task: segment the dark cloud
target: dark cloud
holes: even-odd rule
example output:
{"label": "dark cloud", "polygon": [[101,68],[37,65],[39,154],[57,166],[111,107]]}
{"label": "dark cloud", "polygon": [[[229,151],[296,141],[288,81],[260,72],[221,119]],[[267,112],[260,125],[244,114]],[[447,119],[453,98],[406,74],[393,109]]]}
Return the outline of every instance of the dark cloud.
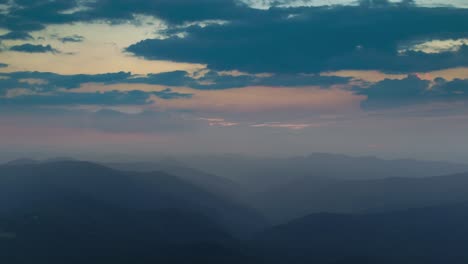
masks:
{"label": "dark cloud", "polygon": [[[123,72],[101,74],[89,75],[85,74],[67,75],[63,75],[45,72],[13,72],[11,73],[0,73],[0,76],[8,77],[5,79],[0,79],[0,87],[15,88],[30,88],[34,87],[36,88],[40,87],[44,90],[54,90],[61,88],[71,89],[80,87],[81,84],[86,83],[102,83],[107,84],[123,82],[131,77],[131,73]],[[22,79],[33,79],[44,80],[43,84],[29,84],[26,82],[21,82]]]}
{"label": "dark cloud", "polygon": [[359,1],[358,1],[361,6],[366,7],[386,7],[394,5],[395,6],[399,6],[403,7],[408,6],[414,6],[415,4],[414,0],[405,0],[395,3],[393,3],[388,0],[361,0]]}
{"label": "dark cloud", "polygon": [[237,75],[221,74],[215,71],[210,71],[198,78],[191,78],[188,73],[184,71],[174,71],[165,73],[151,74],[143,78],[133,78],[128,80],[128,82],[139,83],[155,84],[173,86],[185,86],[197,89],[225,89],[252,86],[317,86],[328,87],[332,85],[348,83],[351,78],[334,76],[307,75],[297,74],[276,74],[263,76],[249,75]]}
{"label": "dark cloud", "polygon": [[92,105],[104,105],[108,106],[129,105],[143,105],[151,103],[150,96],[155,95],[164,99],[169,99],[183,97],[188,97],[189,95],[176,93],[169,91],[155,92],[132,91],[126,92],[114,91],[99,93],[84,93],[62,92],[58,92],[51,94],[34,94],[20,95],[12,97],[0,97],[0,104],[3,106],[55,106]]}
{"label": "dark cloud", "polygon": [[8,67],[8,64],[2,63],[0,63],[0,68],[3,68]]}
{"label": "dark cloud", "polygon": [[0,39],[3,40],[32,40],[33,38],[29,33],[20,31],[13,31],[11,32],[10,32],[0,36]]}
{"label": "dark cloud", "polygon": [[418,102],[426,98],[426,94],[430,83],[429,81],[419,79],[417,76],[411,75],[406,78],[401,80],[395,79],[386,79],[373,85],[368,88],[362,89],[359,88],[358,94],[364,95],[368,96],[366,100],[362,102],[362,107],[367,108],[392,107],[410,104],[413,103]]}
{"label": "dark cloud", "polygon": [[388,53],[381,53],[375,50],[370,51],[360,50],[354,53],[339,57],[334,58],[330,60],[329,69],[333,70],[346,69],[371,70],[379,70],[392,73],[425,72],[449,68],[468,66],[468,46],[462,45],[458,51],[450,51],[438,53],[426,53],[419,51],[408,51],[401,53],[390,54]]}
{"label": "dark cloud", "polygon": [[42,0],[16,0],[14,5],[10,6],[9,12],[1,17],[0,18],[0,25],[4,28],[14,31],[34,31],[43,29],[47,24],[61,24],[76,21],[76,19],[73,14],[67,14],[63,12],[79,6],[79,0],[54,0],[50,1]]}
{"label": "dark cloud", "polygon": [[7,15],[9,16],[0,16],[1,20],[0,21],[0,26],[3,28],[14,31],[26,31],[28,32],[41,30],[45,28],[45,25],[41,23],[33,21],[30,21],[26,18],[18,17],[14,17]]}
{"label": "dark cloud", "polygon": [[11,105],[12,106],[34,106],[45,105],[49,106],[54,105],[135,105],[148,103],[149,95],[146,93],[138,91],[125,93],[117,92],[93,93],[57,93],[50,95],[24,95],[8,98],[0,98],[1,104],[5,106]]}
{"label": "dark cloud", "polygon": [[468,99],[468,79],[456,79],[452,81],[447,81],[442,78],[438,78],[435,80],[436,84],[431,89],[432,93],[436,96],[443,98],[452,99],[463,98]]}
{"label": "dark cloud", "polygon": [[452,81],[448,81],[442,78],[436,78],[433,82],[426,80],[422,80],[414,75],[410,75],[406,78],[401,80],[387,79],[373,85],[368,88],[357,88],[355,93],[367,96],[366,100],[362,102],[362,107],[365,109],[389,108],[415,104],[439,102],[464,101],[468,99],[468,79],[456,79]]}
{"label": "dark cloud", "polygon": [[[155,16],[169,23],[168,34],[185,32],[186,38],[171,37],[166,39],[148,39],[127,47],[127,51],[144,58],[208,64],[212,70],[238,70],[253,73],[267,72],[278,73],[314,73],[331,70],[350,69],[370,69],[391,72],[405,72],[424,71],[468,65],[468,49],[465,45],[458,51],[432,54],[408,50],[401,52],[400,48],[419,42],[436,39],[452,39],[468,37],[465,25],[468,9],[446,8],[427,8],[418,6],[409,0],[395,3],[384,0],[362,0],[358,6],[307,7],[291,8],[275,6],[267,10],[253,9],[237,0],[153,0],[101,0],[89,1],[67,0],[18,0],[7,14],[0,15],[0,26],[16,32],[25,32],[42,29],[47,25],[101,20],[111,23],[134,21],[137,14]],[[184,23],[205,20],[221,20],[229,22],[222,25],[195,26],[185,27]],[[52,47],[19,47],[20,50],[51,51]],[[61,38],[63,42],[83,40],[75,36]]]}
{"label": "dark cloud", "polygon": [[220,75],[219,73],[211,71],[198,78],[190,77],[189,73],[185,71],[172,71],[174,72],[169,72],[154,74],[149,74],[145,77],[128,79],[128,82],[133,83],[141,83],[172,86],[183,86],[198,89],[225,89],[248,86],[257,84],[260,78],[250,75],[233,76],[227,75]]}
{"label": "dark cloud", "polygon": [[[177,93],[168,88],[164,90],[155,92],[132,91],[128,92],[122,92],[116,91],[100,93],[74,93],[73,89],[78,88],[85,83],[98,83],[105,84],[126,83],[133,78],[130,73],[124,72],[90,75],[83,74],[73,75],[61,75],[53,73],[41,72],[14,72],[12,73],[0,73],[0,98],[0,104],[7,106],[25,106],[48,105],[77,105],[81,104],[88,105],[140,105],[149,103],[150,96],[153,95],[166,100],[177,98],[191,98],[190,94]],[[16,89],[22,89],[27,92],[23,95],[11,96],[6,96],[10,90]],[[69,92],[62,92],[62,88],[69,89]]]}
{"label": "dark cloud", "polygon": [[84,41],[84,37],[79,35],[72,35],[74,36],[59,37],[58,39],[62,42],[64,43],[71,42],[75,43],[82,42]]}
{"label": "dark cloud", "polygon": [[147,76],[138,78],[134,78],[129,82],[139,83],[156,84],[160,85],[175,86],[182,86],[193,83],[193,79],[189,77],[188,73],[185,71],[174,71],[170,72],[166,72],[154,74],[148,74]]}
{"label": "dark cloud", "polygon": [[[286,87],[318,85],[325,88],[337,84],[349,84],[350,79],[336,76],[329,76],[294,74],[276,74],[269,76],[244,75],[236,76],[221,74],[217,72],[211,71],[198,78],[194,78],[184,71],[164,72],[143,77],[135,76],[128,72],[124,72],[90,75],[61,75],[52,73],[26,72],[0,73],[0,95],[7,95],[9,90],[21,88],[30,91],[30,95],[22,95],[8,99],[3,99],[2,103],[13,105],[40,105],[97,104],[108,105],[131,104],[143,104],[147,102],[151,95],[168,100],[176,98],[191,98],[192,94],[178,93],[169,88],[156,92],[146,92],[136,91],[128,93],[118,91],[106,93],[73,93],[73,89],[78,88],[84,83],[117,84],[148,84],[172,86],[184,86],[196,89],[225,89],[250,86],[282,86]],[[364,109],[388,108],[423,103],[468,100],[468,80],[457,79],[450,81],[441,78],[437,78],[432,81],[423,80],[414,75],[409,75],[404,80],[388,79],[363,87],[353,87],[354,94],[367,96],[361,104]],[[61,88],[69,89],[69,92],[61,92]]]}
{"label": "dark cloud", "polygon": [[[248,6],[236,0],[154,0],[150,1],[144,0],[100,0],[90,1],[68,0],[53,0],[49,1],[41,0],[31,0],[21,1],[15,1],[16,5],[11,6],[9,13],[0,17],[0,26],[12,30],[32,31],[43,29],[46,25],[55,24],[60,24],[76,22],[86,22],[99,20],[114,23],[124,22],[134,19],[134,15],[138,14],[154,16],[159,18],[171,24],[182,24],[186,22],[209,20],[232,20],[249,17],[261,11],[249,8]],[[81,10],[76,12],[66,12],[74,9]]]}
{"label": "dark cloud", "polygon": [[59,51],[55,49],[50,45],[36,45],[27,43],[25,44],[12,46],[10,49],[12,51],[22,52],[31,53],[49,53],[47,52],[55,53],[59,53]]}
{"label": "dark cloud", "polygon": [[[40,89],[43,91],[52,91],[61,88],[69,89],[78,88],[85,83],[100,83],[104,84],[133,83],[138,83],[171,86],[183,86],[198,89],[226,89],[257,85],[270,86],[305,86],[318,85],[324,87],[336,84],[346,84],[351,78],[332,76],[306,75],[278,75],[259,77],[251,75],[244,75],[238,76],[224,75],[211,71],[197,79],[189,76],[188,72],[182,71],[174,71],[155,74],[150,74],[143,77],[135,76],[128,72],[123,72],[89,75],[85,74],[69,75],[63,75],[45,72],[22,72],[0,73],[0,84],[0,90],[4,90],[13,88]],[[42,82],[31,84],[21,80],[30,79],[42,80]]]}
{"label": "dark cloud", "polygon": [[207,20],[236,20],[250,17],[262,11],[250,8],[246,5],[236,0],[199,0],[195,1],[191,0],[155,0],[151,1],[143,0],[97,0],[89,5],[90,11],[79,14],[82,18],[95,19],[97,18],[113,20],[132,19],[134,14],[142,14],[155,16],[172,24],[181,24],[187,22]]}
{"label": "dark cloud", "polygon": [[157,59],[207,64],[211,68],[217,70],[238,70],[255,73],[262,72],[291,73],[303,72],[308,73],[329,70],[352,69],[375,69],[384,71],[403,72],[422,71],[468,65],[468,49],[466,45],[456,52],[446,52],[438,54],[432,54],[411,51],[401,52],[401,47],[411,43],[436,39],[459,38],[468,37],[465,25],[468,9],[444,8],[427,8],[415,6],[408,3],[392,4],[385,1],[368,5],[327,7],[273,8],[255,16],[251,16],[222,25],[210,25],[205,27],[193,26],[182,30],[187,34],[185,38],[173,37],[165,39],[148,39],[129,46],[127,51],[147,59]]}
{"label": "dark cloud", "polygon": [[190,98],[193,96],[190,94],[186,94],[182,93],[174,92],[169,88],[166,89],[162,91],[154,92],[153,93],[153,94],[162,99],[167,99],[165,100],[180,98]]}
{"label": "dark cloud", "polygon": [[[284,86],[288,87],[301,86],[320,86],[326,88],[332,85],[341,84],[345,84],[349,82],[351,78],[334,76],[322,76],[314,74],[310,75],[296,74],[275,74],[263,76],[249,75],[231,76],[233,75],[222,75],[214,71],[210,71],[202,77],[197,80],[198,84],[193,84],[192,87],[203,89],[225,89],[249,86]],[[199,83],[213,83],[210,85],[200,85]]]}

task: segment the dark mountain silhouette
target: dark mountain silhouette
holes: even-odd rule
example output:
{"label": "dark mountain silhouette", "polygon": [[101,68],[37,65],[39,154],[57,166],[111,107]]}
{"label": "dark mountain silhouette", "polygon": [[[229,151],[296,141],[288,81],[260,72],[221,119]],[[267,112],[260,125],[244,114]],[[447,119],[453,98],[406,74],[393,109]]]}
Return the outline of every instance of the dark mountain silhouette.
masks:
{"label": "dark mountain silhouette", "polygon": [[144,211],[121,208],[75,195],[68,195],[39,201],[28,207],[16,209],[0,217],[0,230],[10,236],[0,236],[0,263],[16,264],[37,263],[41,264],[52,263],[89,263],[93,264],[114,263],[250,263],[252,254],[218,225],[210,219],[198,213],[171,209]]}
{"label": "dark mountain silhouette", "polygon": [[373,180],[356,180],[352,181],[336,180],[325,180],[319,181],[312,178],[305,178],[260,194],[255,199],[258,207],[263,209],[264,213],[276,222],[283,222],[312,213],[326,212],[343,213],[374,211],[388,211],[408,208],[423,207],[455,203],[468,202],[468,174],[457,174],[452,175],[422,178],[392,178]]}
{"label": "dark mountain silhouette", "polygon": [[[452,263],[459,264],[468,262],[468,253],[466,249],[468,245],[468,205],[452,205],[450,206],[424,208],[382,213],[368,214],[331,214],[327,213],[315,214],[269,229],[259,234],[254,242],[265,255],[272,258],[267,262],[274,263],[382,263],[386,264],[437,263]],[[275,252],[274,256],[270,252]]]}
{"label": "dark mountain silhouette", "polygon": [[[0,263],[16,264],[103,263],[256,263],[281,264],[285,263],[352,264],[372,263],[393,264],[409,264],[468,263],[468,173],[432,177],[369,179],[297,176],[289,177],[287,182],[263,192],[251,192],[249,207],[239,201],[233,193],[242,192],[243,188],[229,180],[191,168],[177,162],[109,164],[118,170],[94,163],[66,160],[33,162],[14,162],[0,166]],[[269,219],[282,225],[268,227],[261,215],[251,207],[260,206]]]}
{"label": "dark mountain silhouette", "polygon": [[208,216],[223,225],[236,234],[243,235],[258,229],[264,224],[261,216],[254,210],[241,205],[236,202],[207,191],[172,175],[162,172],[143,173],[139,172],[122,172],[89,162],[65,161],[27,165],[8,165],[0,166],[0,212],[6,212],[25,207],[39,201],[43,201],[67,195],[77,195],[90,199],[124,208],[139,210],[157,210],[170,208],[175,209],[196,211]]}

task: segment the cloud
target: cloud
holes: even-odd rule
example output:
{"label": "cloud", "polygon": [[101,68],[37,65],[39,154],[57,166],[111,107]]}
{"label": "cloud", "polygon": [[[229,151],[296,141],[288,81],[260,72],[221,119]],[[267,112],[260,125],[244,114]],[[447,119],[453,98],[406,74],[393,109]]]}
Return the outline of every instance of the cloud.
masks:
{"label": "cloud", "polygon": [[83,91],[76,89],[85,83],[93,83],[110,84],[123,82],[132,75],[125,72],[91,75],[60,75],[52,73],[30,72],[14,72],[12,73],[0,73],[0,102],[5,106],[15,106],[20,105],[29,106],[52,105],[139,105],[151,103],[151,96],[166,100],[184,98],[191,98],[190,94],[176,92],[169,88],[164,88],[150,91],[132,90],[119,91],[115,90],[103,91],[98,90],[88,91]]}
{"label": "cloud", "polygon": [[265,72],[288,73],[305,73],[349,69],[368,69],[397,72],[426,71],[468,65],[468,48],[465,44],[455,51],[450,51],[433,54],[409,50],[401,53],[401,47],[416,41],[425,41],[434,39],[465,38],[468,34],[463,26],[468,14],[468,9],[444,8],[428,8],[407,4],[392,4],[385,1],[372,1],[372,5],[322,7],[276,8],[265,10],[255,16],[235,20],[223,25],[194,26],[182,29],[186,37],[173,36],[165,39],[147,39],[129,46],[127,51],[150,60],[168,60],[182,62],[207,64],[209,68],[217,70],[237,70],[254,73]]}
{"label": "cloud", "polygon": [[183,24],[188,22],[210,20],[231,20],[254,15],[259,11],[248,7],[247,5],[235,0],[200,0],[196,1],[188,0],[156,0],[152,1],[142,0],[121,0],[117,1],[107,0],[84,1],[74,0],[54,0],[50,1],[34,0],[20,1],[15,1],[15,5],[10,5],[8,13],[0,17],[0,23],[1,27],[11,30],[28,31],[35,31],[43,29],[48,25],[57,24],[66,24],[76,22],[107,21],[111,23],[119,23],[133,20],[136,14],[153,16],[161,19],[171,24]]}
{"label": "cloud", "polygon": [[47,45],[36,45],[27,43],[25,44],[12,46],[10,49],[12,51],[22,52],[31,53],[49,53],[47,52],[54,53],[58,53],[60,52],[52,47],[53,46]]}
{"label": "cloud", "polygon": [[51,94],[48,93],[44,94],[33,94],[31,95],[23,93],[13,97],[6,97],[0,98],[0,104],[3,106],[41,106],[66,105],[70,106],[75,105],[142,105],[151,103],[149,93],[139,91],[121,92],[113,91],[115,92],[93,93],[69,93],[63,92]]}
{"label": "cloud", "polygon": [[209,126],[220,127],[231,127],[240,125],[240,123],[236,122],[232,122],[228,121],[223,118],[198,118],[198,120],[207,121]]}
{"label": "cloud", "polygon": [[129,82],[137,83],[158,84],[162,85],[175,86],[182,86],[186,85],[190,83],[194,83],[192,78],[189,77],[188,72],[177,70],[179,71],[163,72],[164,73],[150,74],[138,78],[134,78]]}
{"label": "cloud", "polygon": [[28,78],[24,78],[26,79],[18,79],[18,82],[23,83],[25,83],[32,86],[43,86],[48,84],[50,83],[46,80],[42,79]]}
{"label": "cloud", "polygon": [[32,40],[33,38],[29,33],[20,31],[12,31],[10,32],[0,36],[0,39],[3,40]]}
{"label": "cloud", "polygon": [[79,15],[92,18],[117,20],[122,19],[132,19],[134,14],[152,15],[173,24],[180,24],[193,21],[214,20],[234,20],[254,15],[260,11],[255,10],[240,2],[235,0],[201,0],[197,1],[187,0],[157,0],[153,1],[141,0],[121,0],[117,2],[110,0],[99,0],[89,4],[90,11]]}
{"label": "cloud", "polygon": [[317,128],[326,126],[337,123],[335,122],[318,122],[312,123],[306,122],[308,123],[302,122],[266,122],[262,123],[254,122],[235,122],[229,121],[223,118],[213,117],[209,118],[198,118],[196,119],[207,122],[209,126],[216,127],[227,127],[242,126],[254,128],[274,128],[296,130],[302,130],[308,128]]}
{"label": "cloud", "polygon": [[32,95],[36,94],[35,91],[29,89],[21,88],[14,88],[6,91],[5,92],[4,96],[0,98],[12,98],[27,95]]}
{"label": "cloud", "polygon": [[192,77],[188,72],[182,71],[169,72],[154,74],[150,74],[144,77],[132,78],[127,81],[130,83],[139,83],[154,84],[174,86],[184,86],[199,89],[225,89],[252,86],[288,86],[292,87],[301,86],[316,86],[329,87],[335,85],[348,83],[351,78],[349,77],[312,75],[292,74],[279,74],[255,75],[248,74],[234,75],[213,71],[209,71],[198,77]]}
{"label": "cloud", "polygon": [[[63,98],[63,105],[87,104],[92,105],[100,104],[104,105],[131,104],[132,99],[136,105],[152,101],[157,102],[148,106],[164,109],[215,112],[263,112],[271,110],[291,111],[317,109],[316,111],[346,108],[361,103],[361,107],[365,109],[391,108],[414,104],[450,101],[462,101],[468,99],[467,81],[458,77],[464,74],[458,71],[448,74],[446,78],[438,77],[440,73],[401,75],[382,74],[377,72],[337,72],[343,76],[357,76],[365,79],[360,81],[351,77],[327,76],[312,74],[274,74],[256,75],[241,73],[206,71],[200,74],[190,74],[184,71],[175,71],[144,76],[123,72],[89,75],[85,74],[65,75],[42,72],[22,72],[0,73],[0,96],[19,97],[6,103],[25,105],[29,100],[31,105],[56,104]],[[140,96],[127,96],[134,91],[142,92]],[[76,101],[71,99],[76,93]],[[30,95],[30,97],[22,97],[18,95]]]}
{"label": "cloud", "polygon": [[[87,83],[76,89],[67,90],[68,92],[75,93],[88,93],[118,91],[122,92],[136,90],[152,93],[152,103],[151,108],[159,110],[182,111],[197,112],[211,114],[218,112],[245,113],[267,113],[270,111],[279,111],[283,113],[309,113],[314,111],[318,113],[327,112],[339,111],[343,109],[354,110],[359,109],[359,103],[364,97],[360,95],[355,95],[352,91],[343,89],[339,87],[332,87],[325,89],[316,86],[292,87],[248,86],[247,87],[226,89],[198,89],[187,87],[171,87],[169,91],[166,86],[150,84],[132,83],[119,83],[111,84]],[[172,97],[168,98],[160,93],[166,93]]]}
{"label": "cloud", "polygon": [[[287,1],[275,2],[269,0],[270,9],[256,9],[238,0],[203,0],[199,1],[185,0],[119,0],[69,1],[61,0],[47,1],[32,0],[28,1],[15,1],[0,18],[0,26],[14,32],[26,32],[43,29],[47,26],[99,21],[113,25],[117,23],[139,23],[138,17],[142,15],[161,19],[166,27],[169,38],[147,39],[129,46],[125,49],[138,57],[150,60],[166,60],[175,62],[206,64],[215,71],[237,70],[252,73],[315,73],[345,69],[378,70],[389,72],[404,72],[429,71],[452,67],[466,66],[468,62],[468,49],[466,44],[457,45],[457,49],[441,49],[436,54],[426,52],[414,43],[432,43],[436,40],[444,43],[452,39],[464,39],[468,34],[463,26],[468,13],[468,9],[443,7],[431,8],[419,6],[412,1],[404,1],[397,3],[381,0],[360,1],[360,5],[336,6],[314,6],[291,4]],[[81,41],[80,36],[63,36],[63,42]],[[206,23],[206,21],[222,21],[225,23]]]}
{"label": "cloud", "polygon": [[2,63],[0,63],[0,68],[4,68],[8,67],[8,64]]}
{"label": "cloud", "polygon": [[[85,74],[63,75],[46,72],[13,72],[11,73],[0,73],[0,76],[7,77],[9,78],[7,79],[0,80],[0,87],[5,89],[18,87],[27,88],[40,88],[46,91],[52,91],[60,88],[71,89],[80,87],[81,84],[86,83],[114,83],[123,82],[131,77],[131,73],[123,72],[101,74],[89,75]],[[32,83],[24,82],[21,80],[29,80],[43,80],[43,83]]]}
{"label": "cloud", "polygon": [[170,88],[166,88],[165,90],[153,92],[153,94],[157,96],[159,98],[168,100],[173,99],[188,99],[192,97],[192,94],[187,93],[183,93],[175,92],[171,89]]}
{"label": "cloud", "polygon": [[260,128],[282,128],[294,130],[301,130],[312,127],[322,127],[327,125],[329,123],[291,123],[273,122],[269,122],[267,123],[263,123],[250,125],[251,127]]}
{"label": "cloud", "polygon": [[[352,78],[351,81],[353,83],[359,82],[361,85],[366,83],[370,84],[375,83],[381,81],[385,79],[402,79],[406,78],[409,74],[399,73],[386,73],[378,71],[370,70],[340,70],[342,71],[327,72],[321,73],[321,75],[328,76],[338,76]],[[468,77],[468,67],[461,67],[457,68],[444,69],[435,71],[415,73],[420,79],[428,80],[432,80],[437,77],[441,77],[447,80],[462,79]]]}
{"label": "cloud", "polygon": [[79,35],[72,35],[74,36],[59,37],[58,39],[63,43],[72,42],[72,43],[76,43],[83,42],[84,41],[84,37]]}
{"label": "cloud", "polygon": [[14,31],[35,31],[44,29],[47,24],[60,24],[72,22],[74,21],[73,15],[62,13],[67,10],[76,7],[79,1],[75,0],[69,1],[65,0],[45,1],[39,0],[21,0],[13,2],[15,3],[9,6],[9,10],[7,13],[0,17],[2,27]]}
{"label": "cloud", "polygon": [[406,78],[401,80],[395,79],[386,79],[358,92],[360,94],[366,95],[367,99],[362,103],[363,107],[367,108],[391,106],[408,104],[421,99],[428,90],[430,82],[426,80],[420,80],[417,76],[411,75]]}
{"label": "cloud", "polygon": [[456,79],[452,81],[448,81],[442,78],[435,78],[435,85],[431,87],[431,91],[433,95],[438,97],[450,99],[460,99],[462,98],[466,100],[468,99],[468,79]]}
{"label": "cloud", "polygon": [[454,39],[440,40],[434,39],[436,40],[427,41],[420,43],[416,43],[402,50],[403,53],[409,50],[422,52],[427,53],[434,53],[451,52],[455,52],[459,51],[459,49],[465,45],[468,45],[468,39]]}
{"label": "cloud", "polygon": [[368,97],[361,104],[364,109],[394,108],[407,105],[429,103],[436,103],[456,101],[464,101],[468,100],[468,79],[456,79],[449,81],[439,77],[431,81],[421,79],[415,75],[410,75],[403,79],[386,79],[372,85],[367,89],[357,88],[356,93]]}
{"label": "cloud", "polygon": [[[349,77],[291,74],[287,75],[240,75],[236,76],[209,71],[198,77],[190,76],[190,73],[183,71],[174,71],[155,74],[149,74],[145,76],[133,75],[128,72],[123,72],[99,74],[84,74],[66,75],[44,72],[22,72],[0,73],[0,76],[8,77],[8,79],[0,80],[0,84],[4,89],[9,88],[23,88],[40,87],[44,90],[56,90],[60,88],[71,89],[78,88],[84,84],[89,83],[118,84],[147,84],[174,87],[188,87],[196,89],[208,90],[213,89],[226,89],[253,86],[282,86],[286,87],[315,86],[319,86],[325,88],[335,85],[343,85],[348,83],[351,78]],[[36,83],[28,85],[20,80],[42,80],[46,83]]]}

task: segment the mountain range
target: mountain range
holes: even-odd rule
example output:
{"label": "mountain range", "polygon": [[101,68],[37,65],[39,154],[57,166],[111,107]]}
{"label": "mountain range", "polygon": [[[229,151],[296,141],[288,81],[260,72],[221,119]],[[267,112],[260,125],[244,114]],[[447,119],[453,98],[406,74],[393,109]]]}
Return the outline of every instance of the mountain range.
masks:
{"label": "mountain range", "polygon": [[[261,170],[257,159],[249,161],[250,165],[234,160],[239,167],[227,168],[225,173],[215,174],[215,169],[204,171],[206,162],[192,167],[194,161],[166,159],[153,162],[95,163],[63,158],[42,161],[23,159],[0,165],[0,262],[9,264],[46,263],[236,263],[317,263],[330,264],[381,263],[385,264],[418,263],[466,263],[468,256],[468,177],[462,164],[403,161],[387,161],[369,158],[340,157],[319,155],[321,163],[312,173],[300,166],[295,171],[294,164],[304,164],[313,158],[279,160],[271,166],[279,170]],[[269,184],[268,171],[274,172],[277,184]],[[258,174],[250,187],[248,179],[256,170]],[[397,165],[403,162],[407,168],[406,172]],[[282,178],[279,173],[285,173],[287,167],[291,171]],[[346,177],[345,163],[349,168],[350,176]],[[433,176],[440,171],[450,174]],[[426,175],[415,173],[427,171],[432,171]],[[392,172],[387,171],[391,166],[396,166]],[[334,172],[329,174],[320,174],[324,171]]]}

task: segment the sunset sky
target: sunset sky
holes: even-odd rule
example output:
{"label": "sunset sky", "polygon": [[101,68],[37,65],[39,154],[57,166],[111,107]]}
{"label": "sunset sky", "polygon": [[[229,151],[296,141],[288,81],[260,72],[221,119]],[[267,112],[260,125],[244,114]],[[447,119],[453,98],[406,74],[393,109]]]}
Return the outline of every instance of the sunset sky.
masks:
{"label": "sunset sky", "polygon": [[148,157],[155,155],[225,153],[277,156],[302,155],[314,152],[327,152],[400,158],[440,159],[467,162],[468,152],[468,0],[438,1],[434,0],[404,1],[370,0],[357,1],[337,0],[35,0],[0,0],[0,152],[4,154],[49,153],[53,155],[105,155],[109,154]]}

